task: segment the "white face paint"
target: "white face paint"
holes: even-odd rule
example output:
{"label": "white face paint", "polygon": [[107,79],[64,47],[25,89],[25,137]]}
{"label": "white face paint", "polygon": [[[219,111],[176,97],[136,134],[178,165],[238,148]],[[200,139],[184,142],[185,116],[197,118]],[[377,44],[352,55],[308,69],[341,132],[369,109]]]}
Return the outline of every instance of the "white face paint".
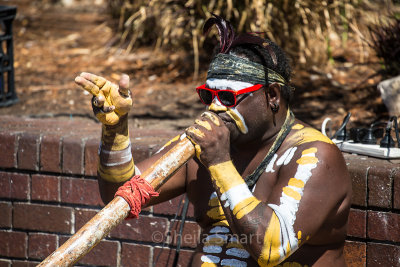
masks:
{"label": "white face paint", "polygon": [[215,89],[229,89],[235,91],[239,91],[239,90],[253,86],[253,84],[245,82],[239,81],[235,81],[224,79],[220,79],[210,78],[212,79],[207,79],[206,84],[208,88]]}
{"label": "white face paint", "polygon": [[[217,79],[211,78],[206,81],[207,88],[208,87],[214,89],[221,89],[219,90],[229,89],[235,91],[239,91],[239,90],[253,86],[253,84],[245,82],[239,81],[235,81],[224,79]],[[236,125],[240,131],[244,134],[247,134],[248,130],[248,128],[245,121],[243,117],[240,113],[235,107],[231,107],[230,109],[229,107],[227,112],[230,117],[234,120]],[[223,106],[218,99],[219,98],[215,98],[213,103],[218,106]],[[249,95],[252,96],[252,94]]]}

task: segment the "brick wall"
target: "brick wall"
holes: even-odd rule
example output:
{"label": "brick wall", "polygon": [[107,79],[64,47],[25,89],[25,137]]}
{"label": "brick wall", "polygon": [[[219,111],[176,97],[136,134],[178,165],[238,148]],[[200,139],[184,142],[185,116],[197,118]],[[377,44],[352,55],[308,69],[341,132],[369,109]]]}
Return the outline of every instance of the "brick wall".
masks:
{"label": "brick wall", "polygon": [[[89,120],[77,119],[32,119],[1,116],[0,124],[0,266],[35,266],[77,231],[102,208],[103,204],[99,196],[96,178],[97,152],[100,135],[100,125]],[[345,249],[348,266],[400,266],[400,165],[391,162],[346,154],[345,156],[353,181],[353,204],[349,220],[348,238]],[[125,221],[118,226],[90,252],[77,263],[82,266],[150,266],[157,260],[157,266],[171,266],[174,259],[177,236],[180,220],[173,220],[184,197],[179,197],[168,202],[143,210],[140,219]],[[131,129],[135,160],[140,161],[153,153],[164,143],[178,133],[176,131]],[[179,262],[180,266],[187,266],[196,243],[200,229],[193,219],[193,208],[189,205],[188,220],[185,225]],[[170,228],[172,233],[163,249],[162,242]]]}

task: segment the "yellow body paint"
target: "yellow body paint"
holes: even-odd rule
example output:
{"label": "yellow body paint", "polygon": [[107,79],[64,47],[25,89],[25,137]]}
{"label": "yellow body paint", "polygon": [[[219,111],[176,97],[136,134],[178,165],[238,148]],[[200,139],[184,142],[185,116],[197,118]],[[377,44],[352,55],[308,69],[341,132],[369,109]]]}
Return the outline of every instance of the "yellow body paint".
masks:
{"label": "yellow body paint", "polygon": [[279,250],[281,246],[281,240],[280,242],[281,236],[280,237],[281,230],[280,223],[278,218],[274,212],[273,212],[268,226],[264,238],[263,247],[260,255],[258,259],[258,264],[263,267],[275,266],[279,261],[281,257]]}
{"label": "yellow body paint", "polygon": [[129,131],[127,123],[127,118],[125,115],[116,126],[103,125],[102,128],[101,148],[100,153],[100,159],[98,167],[98,172],[101,178],[107,181],[115,183],[127,181],[134,175],[135,169],[134,162],[131,155],[131,151],[129,135]]}
{"label": "yellow body paint", "polygon": [[298,231],[298,239],[300,240],[302,236],[302,232],[300,231]]}
{"label": "yellow body paint", "polygon": [[291,186],[299,188],[303,188],[305,184],[304,183],[302,180],[294,178],[291,178],[288,183],[289,186]]}
{"label": "yellow body paint", "polygon": [[295,162],[301,165],[309,164],[313,164],[318,162],[318,159],[315,157],[301,157],[300,159]]}
{"label": "yellow body paint", "polygon": [[231,161],[229,161],[208,167],[212,178],[219,190],[221,194],[221,200],[226,201],[232,211],[234,216],[238,219],[242,218],[256,208],[260,201],[255,198],[248,188],[243,179],[238,172]]}
{"label": "yellow body paint", "polygon": [[205,128],[210,131],[212,129],[210,124],[206,121],[204,121],[196,119],[195,122],[197,124]]}
{"label": "yellow body paint", "polygon": [[226,113],[233,119],[236,125],[242,134],[247,134],[248,130],[246,125],[245,124],[244,120],[236,113],[231,109],[229,109]]}
{"label": "yellow body paint", "polygon": [[226,246],[227,249],[232,248],[245,249],[242,244],[239,244],[241,243],[237,241],[235,242],[229,242]]}
{"label": "yellow body paint", "polygon": [[204,138],[205,137],[204,133],[200,130],[191,126],[187,131],[194,134],[195,135],[200,138]]}
{"label": "yellow body paint", "polygon": [[222,220],[226,219],[224,212],[221,206],[210,209],[210,210],[207,211],[207,216],[213,219],[218,220]]}
{"label": "yellow body paint", "polygon": [[210,208],[207,212],[206,215],[212,219],[220,221],[226,221],[226,225],[224,224],[220,225],[223,226],[224,226],[228,225],[226,219],[223,209],[217,196],[215,192],[211,195],[211,196],[208,204]]}
{"label": "yellow body paint", "polygon": [[297,124],[293,126],[292,129],[296,130],[300,130],[300,129],[304,128],[304,125],[300,124]]}
{"label": "yellow body paint", "polygon": [[302,144],[318,141],[324,142],[329,144],[333,144],[332,140],[327,137],[317,130],[310,127],[305,127],[293,133],[293,135],[292,135],[287,138],[287,142],[289,143],[293,143],[293,146],[298,146]]}
{"label": "yellow body paint", "polygon": [[292,198],[298,201],[302,198],[301,197],[300,193],[296,192],[296,191],[289,187],[284,187],[283,189],[283,193]]}
{"label": "yellow body paint", "polygon": [[243,216],[247,214],[255,208],[255,207],[261,202],[254,197],[251,197],[244,200],[235,206],[233,210],[233,213],[237,219],[241,219]]}
{"label": "yellow body paint", "polygon": [[221,105],[217,105],[213,102],[208,108],[210,110],[216,112],[224,112],[228,110],[229,109],[225,106]]}
{"label": "yellow body paint", "polygon": [[132,159],[131,162],[127,165],[129,166],[121,167],[116,166],[118,167],[109,168],[111,167],[106,167],[100,164],[98,166],[98,171],[101,178],[107,181],[115,183],[123,182],[129,180],[134,174],[135,172],[134,163]]}
{"label": "yellow body paint", "polygon": [[212,224],[212,226],[224,226],[229,227],[229,223],[228,222],[226,219],[226,218],[222,220]]}
{"label": "yellow body paint", "polygon": [[[298,166],[297,170],[293,178],[290,178],[287,186],[283,187],[282,191],[282,195],[280,199],[280,205],[271,204],[267,205],[273,209],[273,214],[264,237],[264,245],[258,261],[261,266],[275,266],[286,258],[297,249],[301,241],[302,232],[298,230],[297,236],[293,227],[296,219],[296,215],[303,193],[305,185],[312,175],[311,171],[317,166],[318,160],[315,155],[317,152],[317,148],[313,147],[302,151],[302,156],[297,160]],[[270,233],[277,230],[278,234]],[[282,231],[281,232],[281,227],[286,230]]]}
{"label": "yellow body paint", "polygon": [[228,161],[226,162],[220,163],[216,165],[210,166],[209,169],[212,179],[214,180],[221,193],[224,193],[229,190],[229,189],[241,184],[245,184],[243,179],[237,171],[232,162],[233,161]]}
{"label": "yellow body paint", "polygon": [[209,118],[216,126],[220,126],[220,122],[216,115],[210,112],[204,112],[201,116]]}

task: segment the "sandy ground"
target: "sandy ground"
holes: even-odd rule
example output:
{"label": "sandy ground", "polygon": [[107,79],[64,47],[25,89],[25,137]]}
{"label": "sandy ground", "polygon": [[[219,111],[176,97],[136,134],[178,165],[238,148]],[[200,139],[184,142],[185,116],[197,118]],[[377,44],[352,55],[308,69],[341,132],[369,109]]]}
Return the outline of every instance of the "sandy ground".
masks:
{"label": "sandy ground", "polygon": [[[185,129],[204,108],[198,99],[194,87],[204,82],[205,70],[200,71],[199,80],[193,80],[192,58],[185,56],[178,52],[156,52],[151,48],[143,48],[129,54],[125,51],[117,48],[116,34],[112,32],[112,22],[100,5],[93,5],[96,1],[81,0],[70,6],[43,1],[17,0],[13,1],[0,1],[1,4],[18,6],[18,14],[14,23],[15,82],[19,103],[12,106],[0,109],[0,114],[27,116],[40,118],[55,117],[94,119],[90,107],[90,96],[75,85],[74,78],[82,71],[92,72],[104,76],[113,81],[117,81],[122,73],[128,73],[132,80],[131,85],[134,98],[134,108],[130,115],[131,122],[137,127],[147,127],[177,129]],[[307,71],[295,69],[293,83],[296,88],[296,95],[293,109],[298,117],[319,128],[324,118],[331,117],[335,124],[339,124],[348,112],[353,112],[352,120],[355,125],[367,125],[388,115],[376,87],[379,76],[371,77],[379,67],[368,49],[354,41],[349,40],[347,50],[336,50],[334,57],[343,59],[322,69],[310,67]]]}

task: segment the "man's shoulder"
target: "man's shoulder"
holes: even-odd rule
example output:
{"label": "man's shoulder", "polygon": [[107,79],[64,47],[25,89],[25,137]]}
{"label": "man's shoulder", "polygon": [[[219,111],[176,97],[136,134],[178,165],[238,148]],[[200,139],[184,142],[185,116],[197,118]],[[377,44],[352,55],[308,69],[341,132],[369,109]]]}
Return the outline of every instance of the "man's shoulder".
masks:
{"label": "man's shoulder", "polygon": [[293,124],[291,132],[287,138],[286,142],[288,145],[295,146],[299,146],[305,144],[316,142],[320,142],[328,144],[334,144],[331,139],[323,134],[318,130],[304,123],[300,122]]}
{"label": "man's shoulder", "polygon": [[282,165],[283,168],[290,169],[296,168],[297,165],[307,165],[312,163],[316,164],[315,168],[323,172],[334,169],[345,169],[345,162],[342,154],[340,151],[330,138],[326,136],[316,129],[304,123],[299,122],[293,125],[291,132],[285,140],[280,153],[282,153],[282,158],[291,155],[292,160],[284,160],[288,163],[286,166]]}

